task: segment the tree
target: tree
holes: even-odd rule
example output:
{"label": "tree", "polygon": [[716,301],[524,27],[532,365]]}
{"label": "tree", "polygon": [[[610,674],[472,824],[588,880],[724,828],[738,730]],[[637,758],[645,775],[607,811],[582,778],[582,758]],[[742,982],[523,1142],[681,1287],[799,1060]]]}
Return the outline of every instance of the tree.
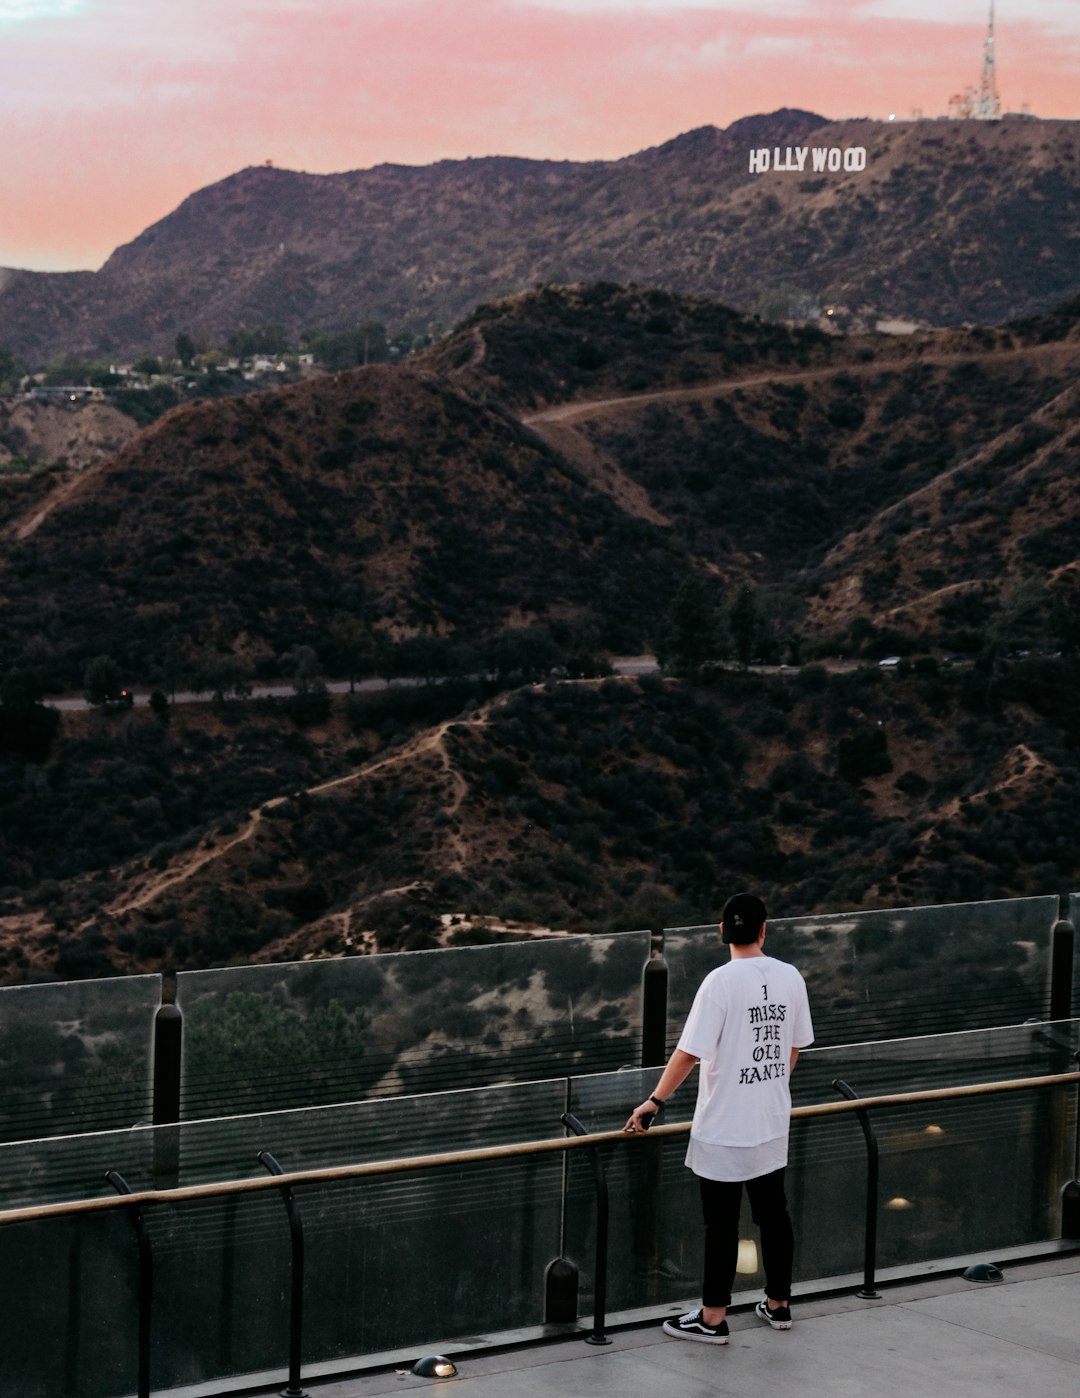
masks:
{"label": "tree", "polygon": [[149,696],[149,707],[163,727],[168,725],[171,717],[168,697],[159,689],[154,689]]}
{"label": "tree", "polygon": [[201,657],[196,661],[193,685],[197,692],[209,691],[216,703],[221,703],[230,693],[239,698],[250,694],[250,676],[247,668],[239,658],[229,653],[214,652]]}
{"label": "tree", "polygon": [[348,680],[350,693],[354,692],[357,679],[375,673],[377,648],[370,626],[350,613],[339,613],[334,618],[329,628],[331,673],[342,674]]}
{"label": "tree", "polygon": [[728,622],[734,643],[737,659],[744,668],[748,666],[756,653],[761,627],[761,619],[756,593],[750,584],[744,583],[739,589],[730,607]]}
{"label": "tree", "polygon": [[1071,592],[1058,591],[1054,593],[1050,620],[1051,634],[1058,648],[1067,654],[1074,654],[1080,651],[1080,594],[1075,590]]}
{"label": "tree", "polygon": [[162,680],[171,699],[175,702],[177,688],[188,673],[190,666],[184,651],[182,636],[178,631],[172,630],[166,635],[160,663]]}
{"label": "tree", "polygon": [[1052,632],[1051,620],[1053,599],[1042,577],[1027,576],[1018,580],[1008,592],[987,627],[987,636],[992,648],[1007,652],[1011,650],[1032,649],[1044,642]]}
{"label": "tree", "polygon": [[16,668],[8,672],[0,686],[0,751],[10,752],[36,763],[45,762],[59,728],[60,718],[58,711],[41,703],[43,687],[39,678],[32,671]]}
{"label": "tree", "polygon": [[274,323],[252,327],[242,327],[228,336],[227,344],[230,354],[237,358],[249,358],[256,354],[278,355],[287,351],[290,347],[288,334],[282,325]]}
{"label": "tree", "polygon": [[26,372],[25,366],[21,360],[9,350],[0,348],[0,393],[10,394],[16,391],[23,376]]}
{"label": "tree", "polygon": [[249,992],[233,991],[222,1000],[206,997],[195,1002],[185,1016],[185,1059],[194,1081],[228,1085],[234,1108],[247,1112],[281,1107],[282,1076],[287,1068],[295,1100],[306,1104],[339,1101],[343,1066],[356,1063],[363,1055],[371,1020],[363,1008],[346,1009],[340,1001],[332,999],[305,1014]]}
{"label": "tree", "polygon": [[663,633],[656,643],[657,656],[662,666],[680,674],[697,675],[704,665],[720,658],[724,648],[722,623],[712,584],[697,574],[691,574],[686,577],[676,593],[667,615]]}
{"label": "tree", "polygon": [[123,686],[122,673],[118,664],[111,656],[103,654],[96,657],[87,664],[84,673],[84,690],[87,701],[92,704],[97,705],[104,703],[106,699],[119,693]]}
{"label": "tree", "polygon": [[59,386],[86,383],[91,373],[91,364],[71,354],[54,358],[48,365],[45,372],[44,383],[51,386]]}
{"label": "tree", "polygon": [[503,679],[517,677],[523,680],[536,679],[546,676],[558,663],[561,655],[544,626],[534,626],[509,628],[497,634],[485,650],[487,662],[493,672]]}
{"label": "tree", "polygon": [[177,334],[175,342],[175,351],[177,359],[184,368],[190,368],[194,361],[197,351],[194,341],[188,332],[184,331]]}
{"label": "tree", "polygon": [[844,780],[856,785],[867,777],[885,775],[894,769],[888,749],[887,736],[882,726],[862,729],[840,741],[837,750],[837,773]]}
{"label": "tree", "polygon": [[311,336],[308,340],[308,348],[318,362],[330,369],[341,369],[388,360],[389,355],[384,326],[378,322],[366,320],[353,329]]}
{"label": "tree", "polygon": [[285,673],[292,675],[294,693],[289,702],[289,712],[294,722],[301,726],[325,721],[331,711],[329,692],[321,673],[317,655],[310,646],[300,645],[295,647],[283,657],[282,667]]}
{"label": "tree", "polygon": [[755,304],[755,312],[761,319],[769,321],[806,321],[819,319],[820,313],[820,301],[812,293],[787,283],[782,283],[762,291]]}

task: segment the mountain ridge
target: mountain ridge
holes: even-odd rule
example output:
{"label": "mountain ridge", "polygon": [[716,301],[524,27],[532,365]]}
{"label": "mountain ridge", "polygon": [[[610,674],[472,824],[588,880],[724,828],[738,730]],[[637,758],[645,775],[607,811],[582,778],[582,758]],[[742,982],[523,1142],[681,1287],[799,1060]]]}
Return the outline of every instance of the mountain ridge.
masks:
{"label": "mountain ridge", "polygon": [[[785,108],[722,128],[702,127],[617,161],[561,162],[499,156],[418,166],[387,165],[327,176],[252,166],[191,195],[174,212],[116,250],[98,273],[8,273],[0,293],[0,344],[35,361],[63,353],[113,357],[169,349],[180,332],[220,344],[239,326],[279,322],[293,335],[376,319],[397,330],[440,334],[481,302],[543,283],[610,280],[708,296],[744,310],[792,292],[813,305],[839,304],[862,325],[893,317],[932,325],[1001,321],[1036,312],[1080,290],[1080,122],[1007,119],[997,123],[836,121]],[[867,170],[833,175],[750,174],[748,153],[757,146],[865,146]]]}

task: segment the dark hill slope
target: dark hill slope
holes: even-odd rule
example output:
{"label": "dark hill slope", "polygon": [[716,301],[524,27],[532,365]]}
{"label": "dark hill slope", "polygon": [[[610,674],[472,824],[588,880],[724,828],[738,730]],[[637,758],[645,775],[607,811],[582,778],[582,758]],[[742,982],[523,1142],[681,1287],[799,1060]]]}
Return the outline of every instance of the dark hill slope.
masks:
{"label": "dark hill slope", "polygon": [[324,649],[330,629],[353,620],[389,637],[421,630],[481,641],[508,625],[548,617],[592,625],[616,643],[637,644],[682,564],[666,530],[624,513],[530,432],[496,407],[480,405],[432,374],[389,368],[360,370],[277,392],[175,410],[106,462],[92,468],[12,528],[0,569],[1,620],[12,657],[42,655],[41,636],[54,637],[47,664],[54,682],[75,684],[88,657],[108,649],[134,679],[150,678],[170,636],[186,655],[226,652],[263,666],[297,643]]}
{"label": "dark hill slope", "polygon": [[485,388],[516,410],[673,388],[824,363],[841,363],[856,352],[848,343],[813,328],[766,323],[701,297],[607,283],[548,286],[478,307],[454,332],[419,358],[464,385]]}
{"label": "dark hill slope", "polygon": [[[1019,584],[1038,583],[1071,598],[1077,557],[1075,379],[1080,360],[1076,305],[1016,328],[845,338],[768,326],[693,298],[601,286],[541,290],[485,309],[428,360],[427,366],[365,369],[265,395],[182,408],[9,523],[0,573],[0,616],[11,662],[35,663],[55,686],[75,687],[90,656],[109,651],[135,680],[161,683],[166,652],[192,666],[203,656],[235,656],[252,674],[276,674],[280,656],[298,643],[312,645],[333,674],[345,672],[336,639],[351,628],[390,639],[421,633],[476,643],[539,619],[611,652],[658,643],[657,625],[685,572],[701,568],[727,587],[743,579],[787,588],[785,635],[808,607],[812,639],[876,625],[953,648],[961,632],[977,648],[995,609]],[[540,403],[554,396],[576,400],[531,412],[526,428],[501,403]]]}
{"label": "dark hill slope", "polygon": [[[1074,887],[1080,868],[1071,828],[1080,729],[1068,695],[1076,665],[1031,660],[1001,675],[991,698],[984,674],[909,673],[886,677],[876,668],[833,677],[816,668],[775,680],[728,672],[712,690],[659,679],[548,683],[467,711],[328,779],[315,745],[288,744],[281,799],[267,801],[268,763],[253,760],[252,803],[244,807],[244,766],[233,760],[231,818],[85,878],[8,907],[0,931],[19,936],[40,973],[59,952],[94,970],[297,958],[362,948],[434,945],[442,915],[506,918],[588,931],[715,920],[717,889],[750,884],[787,912],[975,900]],[[141,839],[140,814],[163,792],[178,741],[137,711],[131,732],[73,745],[63,758],[68,775],[113,793],[105,812],[114,841]],[[12,846],[31,837],[35,797],[25,784],[11,786],[7,809],[25,808],[30,819],[10,826]],[[234,745],[262,728],[262,752],[270,757],[275,743],[265,709],[235,730]],[[218,764],[230,742],[226,732],[207,748]],[[297,790],[304,750],[312,770],[306,791]]]}
{"label": "dark hill slope", "polygon": [[[260,167],[245,170],[192,195],[172,214],[114,253],[99,273],[56,277],[16,272],[0,290],[0,343],[36,360],[62,352],[122,355],[145,349],[170,349],[179,330],[220,342],[241,324],[280,322],[293,333],[378,318],[394,329],[444,330],[481,302],[542,283],[614,280],[706,295],[744,309],[785,287],[798,287],[812,301],[840,303],[865,322],[880,316],[909,317],[931,325],[1000,321],[1039,310],[1080,290],[1080,123],[1007,119],[999,123],[829,121],[806,112],[782,111],[741,121],[723,131],[708,126],[622,160],[579,164],[492,157],[416,168],[397,166],[319,176]],[[858,145],[868,149],[867,170],[848,174],[749,173],[750,150]]]}
{"label": "dark hill slope", "polygon": [[[950,355],[820,370],[778,372],[765,382],[725,384],[694,399],[626,404],[618,411],[580,420],[578,426],[646,488],[655,507],[672,519],[691,548],[704,557],[721,557],[737,537],[769,566],[770,573],[789,571],[817,560],[831,543],[916,494],[960,462],[1014,428],[1019,429],[1072,383],[1080,352],[1041,348],[1021,353]],[[1008,471],[988,472],[981,481],[983,507],[992,515],[997,490],[1011,485]],[[926,538],[927,563],[940,563],[932,536]]]}
{"label": "dark hill slope", "polygon": [[[975,636],[1019,584],[1040,578],[1071,596],[1080,534],[1076,491],[1071,486],[1077,451],[1076,379],[1080,358],[1075,305],[1035,324],[993,332],[936,332],[895,341],[883,336],[811,345],[808,353],[765,367],[748,357],[729,379],[535,413],[532,425],[574,459],[602,461],[636,486],[692,556],[717,566],[724,581],[750,576],[757,584],[783,584],[810,601],[814,626],[833,633],[860,618],[951,647],[958,629]],[[680,376],[678,351],[661,358],[668,378]]]}
{"label": "dark hill slope", "polygon": [[[859,618],[946,645],[988,638],[1025,647],[1036,645],[1049,620],[1046,608],[1067,608],[1080,618],[1080,508],[1076,487],[1077,462],[1080,457],[1080,387],[1075,380],[1075,359],[1070,383],[1054,394],[1052,377],[1044,382],[1045,401],[1013,422],[987,410],[978,431],[970,428],[955,463],[860,527],[855,527],[828,550],[815,579],[813,611],[818,622],[832,631]],[[970,365],[955,372],[995,397],[1007,391],[1014,407],[1026,400],[1021,385],[975,372],[982,366]],[[1049,632],[1059,645],[1069,625],[1063,614]]]}

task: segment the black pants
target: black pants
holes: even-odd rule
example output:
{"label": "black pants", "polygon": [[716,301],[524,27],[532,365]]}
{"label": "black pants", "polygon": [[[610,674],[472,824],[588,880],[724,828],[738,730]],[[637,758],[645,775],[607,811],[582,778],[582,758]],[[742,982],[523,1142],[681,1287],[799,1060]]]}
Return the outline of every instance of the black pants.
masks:
{"label": "black pants", "polygon": [[785,1168],[767,1174],[742,1182],[716,1181],[699,1177],[699,1182],[705,1226],[704,1272],[702,1298],[705,1307],[725,1307],[730,1305],[738,1254],[740,1209],[743,1187],[747,1192],[754,1222],[760,1233],[766,1294],[775,1301],[789,1300],[794,1248],[794,1237],[784,1189]]}

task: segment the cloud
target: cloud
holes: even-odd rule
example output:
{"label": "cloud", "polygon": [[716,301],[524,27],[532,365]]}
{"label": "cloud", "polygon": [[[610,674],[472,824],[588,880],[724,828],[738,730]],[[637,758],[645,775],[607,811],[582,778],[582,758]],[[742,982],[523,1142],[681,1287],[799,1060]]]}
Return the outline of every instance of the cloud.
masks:
{"label": "cloud", "polygon": [[[577,15],[618,12],[622,14],[649,13],[674,16],[689,11],[708,11],[719,23],[727,15],[745,13],[762,16],[762,0],[510,0],[511,4],[523,9],[547,10]],[[768,9],[769,18],[774,19],[786,16],[812,16],[816,0],[771,0]]]}
{"label": "cloud", "polygon": [[[859,19],[926,23],[968,26],[975,32],[984,34],[989,16],[989,0],[956,0],[946,5],[940,0],[856,0],[852,8],[857,10]],[[997,3],[996,8],[995,29],[998,39],[1020,28],[1036,27],[1045,32],[1063,32],[1077,36],[1080,25],[1076,0],[1012,0],[1009,4]]]}
{"label": "cloud", "polygon": [[77,13],[85,8],[86,0],[0,0],[0,23],[19,22],[65,17]]}

